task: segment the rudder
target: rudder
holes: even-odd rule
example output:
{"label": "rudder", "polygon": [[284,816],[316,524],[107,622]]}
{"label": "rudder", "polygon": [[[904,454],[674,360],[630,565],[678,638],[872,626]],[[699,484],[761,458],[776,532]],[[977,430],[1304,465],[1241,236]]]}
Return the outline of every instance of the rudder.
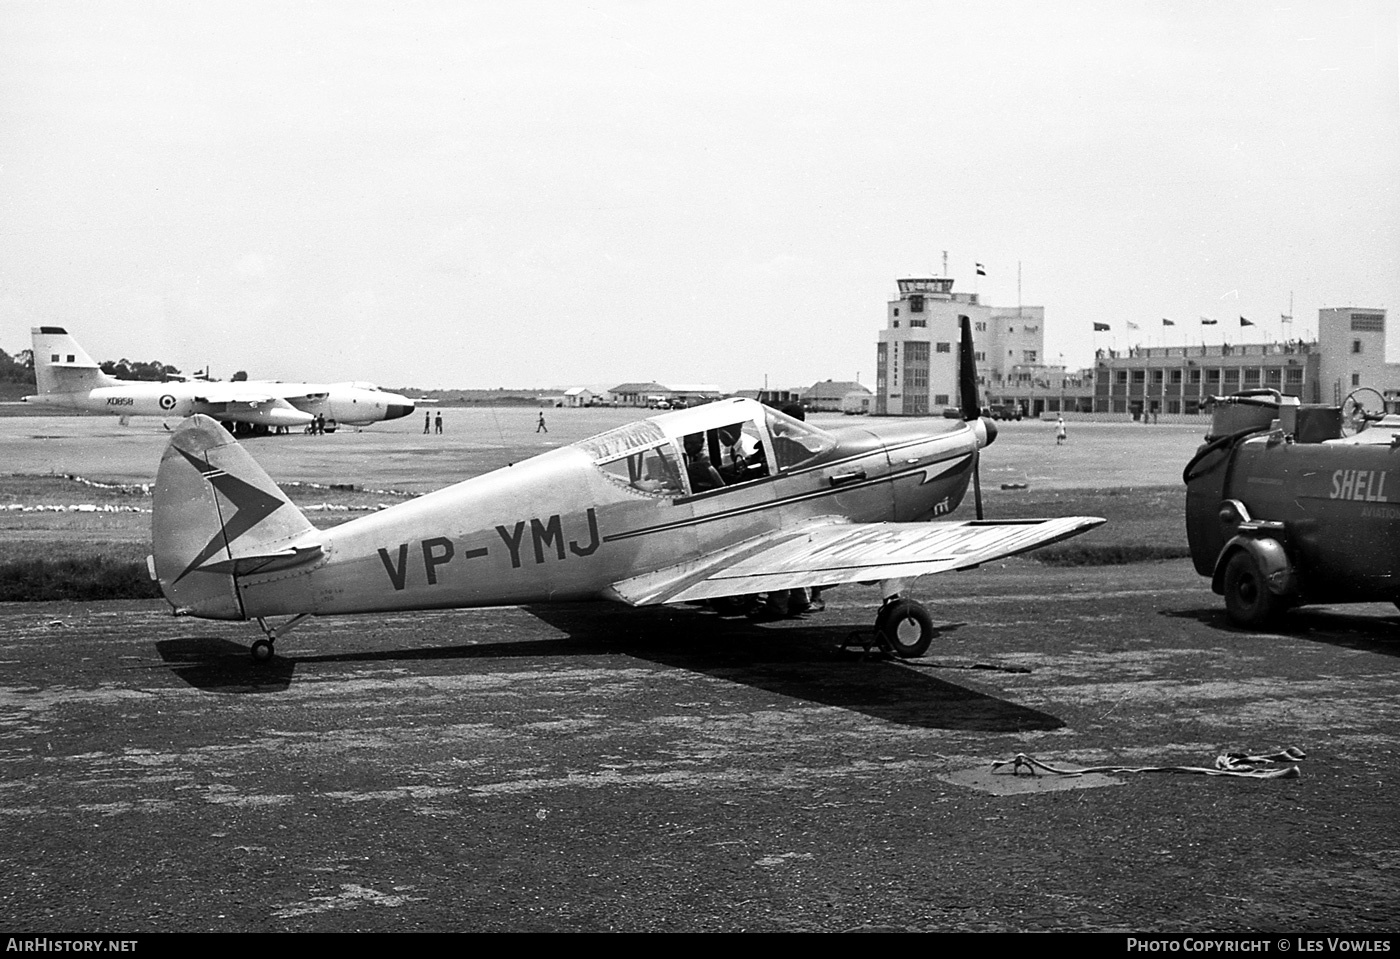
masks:
{"label": "rudder", "polygon": [[237,584],[238,575],[299,564],[321,553],[315,541],[316,529],[244,449],[212,418],[197,414],[185,420],[173,434],[161,461],[153,494],[152,545],[153,574],[176,614],[218,619],[247,619]]}

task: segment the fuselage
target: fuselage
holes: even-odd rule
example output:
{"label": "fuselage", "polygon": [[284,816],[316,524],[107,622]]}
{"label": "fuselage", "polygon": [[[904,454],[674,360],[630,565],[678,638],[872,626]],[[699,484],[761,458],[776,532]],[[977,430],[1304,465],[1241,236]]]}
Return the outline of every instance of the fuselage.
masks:
{"label": "fuselage", "polygon": [[189,388],[192,384],[176,382],[119,381],[120,385],[106,386],[81,391],[45,393],[23,397],[25,403],[52,407],[129,416],[158,416],[185,417],[197,412],[194,394]]}
{"label": "fuselage", "polygon": [[274,426],[303,426],[319,415],[343,425],[363,425],[406,416],[414,410],[413,402],[398,394],[354,384],[318,384],[254,381],[209,383],[198,381],[153,382],[113,380],[112,384],[79,391],[46,393],[24,397],[25,403],[123,416],[152,416],[183,417],[202,412],[222,421],[244,422]]}
{"label": "fuselage", "polygon": [[[821,518],[837,517],[852,522],[905,522],[937,518],[953,511],[965,495],[979,444],[986,445],[986,427],[978,421],[930,436],[926,424],[901,424],[878,435],[864,428],[850,428],[805,438],[808,447],[784,446],[783,423],[760,435],[763,462],[750,477],[710,490],[663,475],[666,462],[682,463],[682,435],[693,428],[703,433],[702,409],[653,418],[660,428],[609,444],[606,437],[564,447],[316,534],[323,556],[309,567],[238,579],[242,618],[299,613],[332,614],[408,608],[448,608],[601,598],[613,584],[655,570],[682,567],[743,543]],[[659,468],[645,472],[648,455]]]}
{"label": "fuselage", "polygon": [[[401,395],[356,383],[341,383],[323,386],[304,384],[308,390],[301,397],[288,399],[297,408],[314,415],[321,415],[342,425],[363,425],[405,417],[415,410],[414,402]],[[271,384],[287,387],[293,384]]]}

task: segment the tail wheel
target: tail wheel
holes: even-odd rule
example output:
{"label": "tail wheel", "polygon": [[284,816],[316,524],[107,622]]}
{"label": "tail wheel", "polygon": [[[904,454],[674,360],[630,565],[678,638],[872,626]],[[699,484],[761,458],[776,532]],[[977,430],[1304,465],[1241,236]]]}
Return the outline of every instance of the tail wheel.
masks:
{"label": "tail wheel", "polygon": [[875,629],[877,636],[891,648],[899,658],[915,658],[923,655],[930,647],[934,634],[934,628],[931,618],[924,606],[912,600],[896,599],[885,605],[877,615]]}
{"label": "tail wheel", "polygon": [[1285,603],[1280,597],[1271,591],[1255,557],[1246,550],[1240,550],[1231,557],[1227,564],[1224,577],[1224,597],[1228,615],[1235,624],[1248,628],[1261,628],[1275,621],[1285,608]]}

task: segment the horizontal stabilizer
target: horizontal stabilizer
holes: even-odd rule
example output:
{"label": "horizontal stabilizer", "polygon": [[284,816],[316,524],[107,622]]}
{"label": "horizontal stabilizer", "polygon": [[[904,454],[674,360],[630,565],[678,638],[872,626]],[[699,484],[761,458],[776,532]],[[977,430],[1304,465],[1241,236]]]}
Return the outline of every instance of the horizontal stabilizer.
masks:
{"label": "horizontal stabilizer", "polygon": [[243,552],[234,548],[230,558],[206,562],[199,568],[204,571],[229,573],[235,576],[274,572],[298,566],[320,558],[324,552],[320,544],[303,544],[280,550]]}

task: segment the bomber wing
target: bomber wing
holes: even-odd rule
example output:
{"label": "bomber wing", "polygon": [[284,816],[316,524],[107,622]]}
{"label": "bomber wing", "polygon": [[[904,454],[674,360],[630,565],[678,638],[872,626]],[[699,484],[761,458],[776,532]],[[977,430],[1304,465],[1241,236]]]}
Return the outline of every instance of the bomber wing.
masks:
{"label": "bomber wing", "polygon": [[609,596],[635,606],[685,602],[801,587],[903,579],[969,568],[1072,537],[1104,523],[1097,517],[1053,518],[907,524],[853,524],[835,520],[821,521],[797,530],[784,530],[693,562],[620,581],[609,588]]}
{"label": "bomber wing", "polygon": [[264,384],[209,384],[194,395],[195,411],[221,419],[236,419],[273,425],[298,426],[310,421],[311,415],[296,408],[283,397],[264,389]]}
{"label": "bomber wing", "polygon": [[284,400],[297,409],[304,409],[304,405],[325,400],[329,395],[329,388],[323,385],[306,383],[267,381],[253,381],[245,385],[267,391],[268,395]]}

